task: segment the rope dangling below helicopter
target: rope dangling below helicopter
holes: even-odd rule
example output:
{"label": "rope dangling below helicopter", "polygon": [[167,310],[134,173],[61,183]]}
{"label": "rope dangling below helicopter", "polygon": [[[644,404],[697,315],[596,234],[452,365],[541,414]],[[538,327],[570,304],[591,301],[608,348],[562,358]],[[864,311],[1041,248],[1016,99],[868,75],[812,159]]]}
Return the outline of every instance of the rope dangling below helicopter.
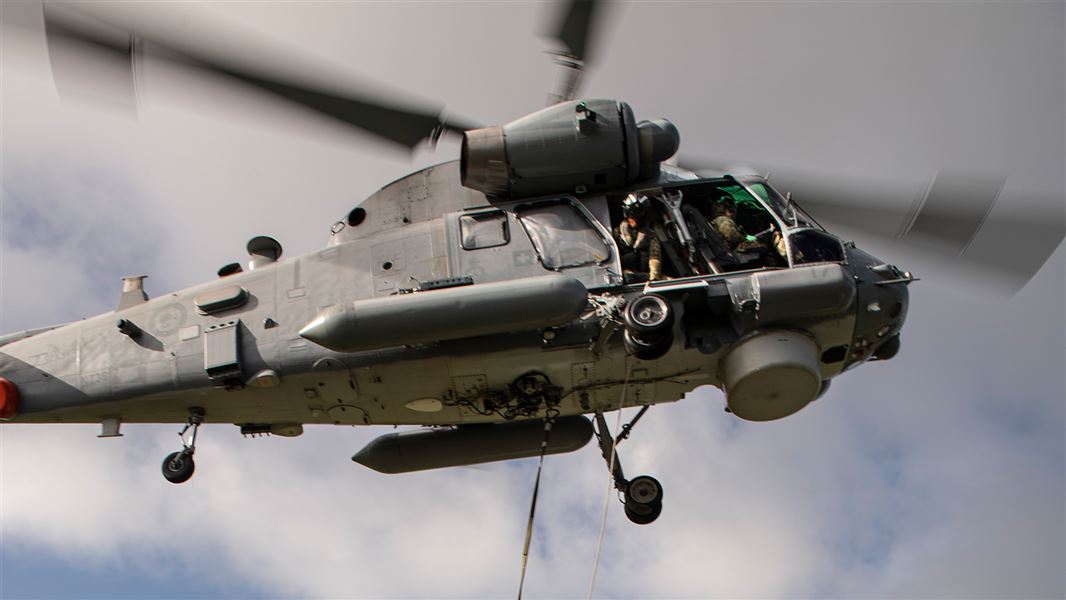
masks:
{"label": "rope dangling below helicopter", "polygon": [[[522,598],[530,548],[543,465],[555,418],[557,412],[550,408],[545,417],[545,427],[538,467],[534,485],[521,562],[521,571],[519,587],[517,595],[518,600]],[[606,521],[610,503],[611,488],[617,488],[616,462],[617,458],[616,450],[618,442],[626,436],[620,435],[611,439],[610,455],[608,463],[609,485],[606,497],[588,593],[588,598],[591,600],[595,587],[596,577],[605,535]],[[624,378],[617,411],[618,413],[615,427],[616,431],[628,433],[628,429],[635,423],[635,419],[623,429],[621,415],[627,395],[631,368],[631,359],[627,358]],[[598,413],[598,420],[604,428],[602,413]],[[600,431],[598,435],[605,435],[606,431]]]}
{"label": "rope dangling below helicopter", "polygon": [[521,570],[520,581],[517,598],[521,600],[527,568],[529,549],[531,544],[537,499],[539,494],[539,486],[545,457],[547,452],[553,424],[558,413],[557,409],[549,408],[546,413],[544,420],[545,424],[544,433],[532,497],[530,510],[524,542],[521,564]]}
{"label": "rope dangling below helicopter", "polygon": [[[595,586],[597,573],[605,532],[612,490],[616,486],[615,475],[615,466],[617,458],[616,450],[617,444],[621,436],[612,439],[609,465],[608,470],[609,482],[604,505],[599,536],[597,544],[592,572],[588,590],[587,598],[591,600]],[[621,432],[622,411],[627,393],[628,384],[632,362],[627,356],[622,389],[618,406],[615,430]]]}

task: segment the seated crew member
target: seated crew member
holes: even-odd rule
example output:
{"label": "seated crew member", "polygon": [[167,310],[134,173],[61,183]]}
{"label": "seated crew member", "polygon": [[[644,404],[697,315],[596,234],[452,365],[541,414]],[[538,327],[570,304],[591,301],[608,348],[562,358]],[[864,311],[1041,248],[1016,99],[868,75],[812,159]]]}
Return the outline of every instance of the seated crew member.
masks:
{"label": "seated crew member", "polygon": [[617,234],[624,278],[627,283],[662,279],[661,242],[650,227],[651,200],[645,195],[630,193],[623,202],[623,220],[619,227]]}
{"label": "seated crew member", "polygon": [[[760,241],[756,237],[746,234],[740,226],[735,222],[736,208],[732,199],[721,199],[715,205],[711,224],[733,252],[746,252],[762,250],[767,248],[766,244]],[[781,258],[787,258],[784,241],[778,230],[773,228],[773,247]]]}

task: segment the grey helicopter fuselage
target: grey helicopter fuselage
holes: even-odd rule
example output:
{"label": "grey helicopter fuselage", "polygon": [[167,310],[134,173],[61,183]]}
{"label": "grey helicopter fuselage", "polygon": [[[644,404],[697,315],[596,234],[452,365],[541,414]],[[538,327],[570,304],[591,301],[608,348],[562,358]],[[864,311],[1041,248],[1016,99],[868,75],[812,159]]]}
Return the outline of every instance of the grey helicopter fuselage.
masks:
{"label": "grey helicopter fuselage", "polygon": [[[728,408],[743,419],[767,420],[788,416],[820,395],[830,379],[865,361],[894,355],[906,311],[909,275],[830,235],[759,177],[704,177],[660,163],[655,151],[644,157],[658,168],[628,166],[620,182],[596,179],[598,186],[569,185],[571,193],[540,193],[534,176],[522,197],[494,195],[469,187],[479,148],[470,146],[462,160],[427,168],[384,187],[335,224],[325,250],[280,261],[280,247],[267,237],[252,240],[250,269],[229,266],[217,280],[147,300],[139,278],[127,278],[117,311],[53,328],[8,335],[0,340],[0,374],[18,402],[4,421],[22,423],[105,423],[105,432],[117,433],[117,423],[185,422],[195,406],[206,421],[241,425],[245,433],[299,434],[305,424],[372,425],[458,425],[507,421],[554,414],[566,416],[675,401],[701,385],[724,388]],[[708,235],[713,202],[727,192],[741,198],[755,216],[784,239],[784,255],[722,263]],[[615,231],[621,219],[621,199],[633,191],[654,199],[667,279],[636,283],[623,270]],[[662,298],[671,317],[642,340],[641,319],[625,312],[643,298]],[[494,174],[482,170],[480,187],[493,191]]]}

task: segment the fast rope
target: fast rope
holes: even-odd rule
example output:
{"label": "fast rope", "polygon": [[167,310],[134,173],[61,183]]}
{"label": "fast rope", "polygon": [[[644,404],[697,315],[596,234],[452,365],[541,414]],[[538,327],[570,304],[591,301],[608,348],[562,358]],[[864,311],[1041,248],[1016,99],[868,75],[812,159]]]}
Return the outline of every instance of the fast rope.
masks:
{"label": "fast rope", "polygon": [[[608,485],[601,522],[598,542],[596,548],[595,557],[587,596],[588,600],[591,600],[594,592],[597,574],[605,532],[612,491],[615,486],[614,472],[616,457],[616,449],[619,437],[613,437],[608,472]],[[627,355],[625,374],[617,411],[615,431],[621,431],[622,411],[626,397],[631,364]]]}
{"label": "fast rope", "polygon": [[537,500],[539,492],[539,485],[546,452],[553,424],[558,413],[557,409],[549,408],[545,416],[545,425],[538,467],[532,497],[530,510],[525,537],[521,562],[521,575],[517,598],[521,600],[523,591],[533,528]]}

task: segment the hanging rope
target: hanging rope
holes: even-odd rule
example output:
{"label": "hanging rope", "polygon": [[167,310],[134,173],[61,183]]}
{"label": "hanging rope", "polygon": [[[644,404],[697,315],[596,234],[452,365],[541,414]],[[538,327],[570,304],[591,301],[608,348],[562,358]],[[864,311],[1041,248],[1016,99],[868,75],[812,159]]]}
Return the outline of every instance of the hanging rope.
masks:
{"label": "hanging rope", "polygon": [[[615,486],[614,472],[618,439],[616,436],[612,441],[608,472],[609,478],[608,488],[606,494],[599,535],[587,598],[592,600],[601,553],[612,492]],[[620,432],[622,419],[622,410],[626,397],[631,363],[627,355],[625,372],[621,394],[617,410],[617,416],[615,430]]]}
{"label": "hanging rope", "polygon": [[535,513],[541,475],[552,427],[558,411],[550,408],[546,413],[544,433],[532,497],[530,510],[521,561],[521,575],[517,598],[521,600],[522,596],[533,529]]}

